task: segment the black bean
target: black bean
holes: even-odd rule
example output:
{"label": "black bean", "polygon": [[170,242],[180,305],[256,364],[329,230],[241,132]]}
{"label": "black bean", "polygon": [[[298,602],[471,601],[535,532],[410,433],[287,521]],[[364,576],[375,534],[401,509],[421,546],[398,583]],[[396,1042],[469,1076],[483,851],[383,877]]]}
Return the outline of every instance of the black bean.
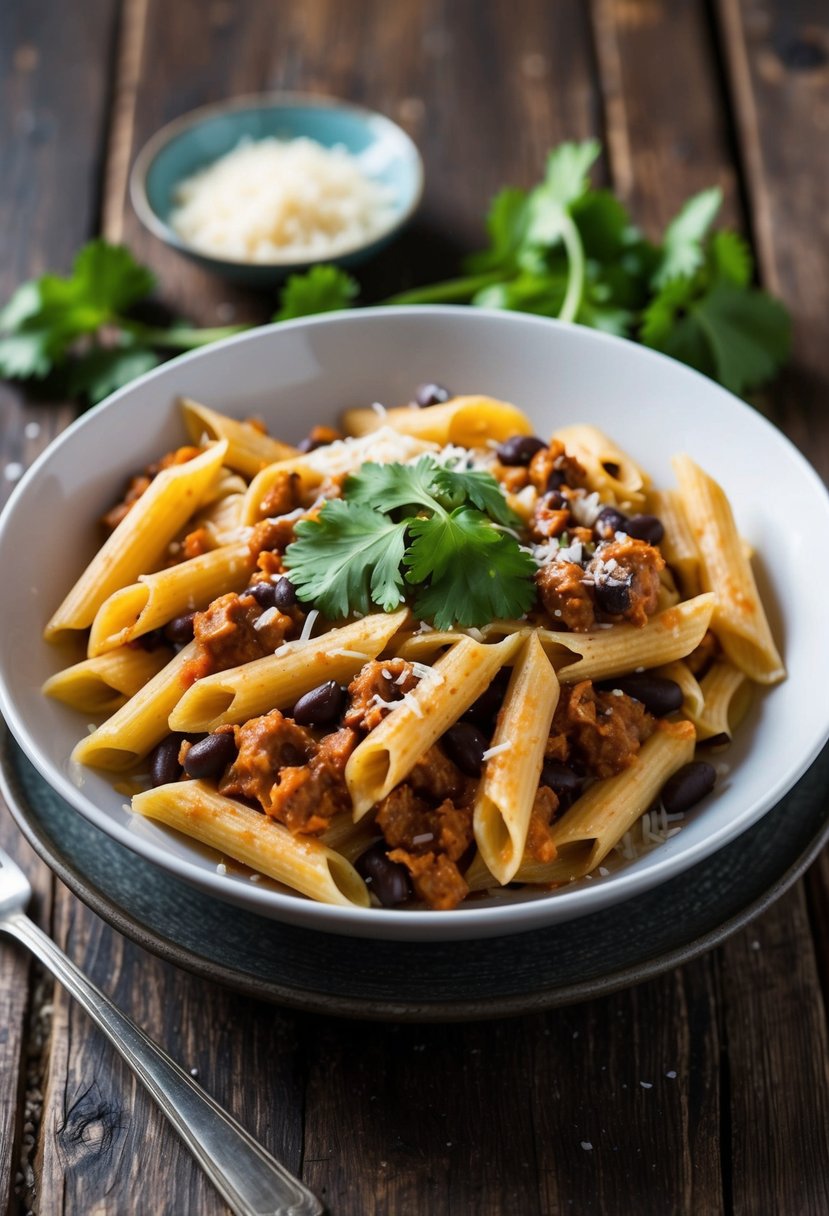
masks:
{"label": "black bean", "polygon": [[502,442],[496,449],[496,454],[501,464],[509,466],[527,466],[535,454],[548,446],[539,438],[534,436],[520,435],[514,435]]}
{"label": "black bean", "polygon": [[230,764],[235,760],[237,752],[233,733],[229,731],[222,731],[208,735],[190,746],[184,759],[184,770],[191,778],[204,778],[218,776]]}
{"label": "black bean", "polygon": [[308,453],[326,445],[326,441],[312,438],[310,435],[302,440],[297,446],[298,450],[303,453]]}
{"label": "black bean", "polygon": [[293,585],[287,577],[282,577],[273,585],[275,589],[274,594],[274,604],[281,611],[286,611],[297,603],[297,597],[295,589]]}
{"label": "black bean", "polygon": [[443,403],[450,399],[451,393],[444,386],[434,383],[425,383],[418,386],[415,393],[415,403],[422,408]]}
{"label": "black bean", "polygon": [[664,537],[664,527],[662,523],[655,515],[639,514],[630,517],[627,522],[625,530],[629,536],[652,545],[658,545]]}
{"label": "black bean", "polygon": [[158,628],[138,636],[135,640],[141,648],[148,651],[152,651],[165,643],[164,629]]}
{"label": "black bean", "polygon": [[557,489],[546,493],[541,504],[551,510],[561,510],[567,508],[569,509],[569,504],[567,498]]}
{"label": "black bean", "polygon": [[488,747],[488,740],[471,722],[458,722],[446,731],[441,741],[448,756],[466,775],[474,777],[480,775],[483,763],[483,755]]}
{"label": "black bean", "polygon": [[593,525],[593,529],[600,540],[612,540],[617,531],[626,531],[627,519],[625,515],[613,507],[604,507],[599,513]]}
{"label": "black bean", "polygon": [[540,785],[546,785],[554,791],[559,799],[560,809],[566,809],[578,796],[581,791],[584,779],[574,772],[569,766],[557,761],[547,760],[543,766],[540,779]]}
{"label": "black bean", "polygon": [[711,792],[716,780],[716,769],[705,761],[692,761],[681,768],[670,777],[663,787],[661,793],[661,801],[668,814],[680,814],[685,812]]}
{"label": "black bean", "polygon": [[503,668],[496,676],[485,691],[463,715],[464,720],[470,721],[482,728],[490,731],[498,712],[502,705],[510,676],[509,670]]}
{"label": "black bean", "polygon": [[626,676],[618,677],[602,686],[607,689],[617,689],[641,702],[650,713],[658,717],[667,715],[681,708],[683,700],[682,690],[679,684],[670,679],[643,673],[637,673]]}
{"label": "black bean", "polygon": [[630,606],[630,583],[609,580],[600,584],[596,584],[594,589],[596,604],[603,613],[610,615],[616,615],[624,613]]}
{"label": "black bean", "polygon": [[184,736],[176,733],[169,735],[160,742],[151,753],[149,759],[149,767],[151,783],[155,787],[179,780],[182,771],[178,759],[179,750]]}
{"label": "black bean", "polygon": [[412,897],[412,887],[408,872],[403,865],[389,860],[387,853],[387,846],[384,841],[378,841],[356,859],[355,866],[356,870],[364,879],[369,889],[384,907],[392,907],[408,902]]}
{"label": "black bean", "polygon": [[276,606],[275,599],[276,584],[264,580],[258,582],[247,588],[246,593],[252,595],[262,609],[267,609]]}
{"label": "black bean", "polygon": [[559,491],[562,486],[566,484],[566,473],[562,470],[554,468],[548,477],[545,489],[547,493],[553,493]]}
{"label": "black bean", "polygon": [[345,700],[345,692],[336,681],[330,680],[303,695],[295,704],[292,716],[297,724],[304,726],[319,726],[331,724],[339,717]]}
{"label": "black bean", "polygon": [[194,639],[194,630],[195,612],[191,612],[172,619],[165,627],[163,632],[167,641],[177,646],[184,646]]}

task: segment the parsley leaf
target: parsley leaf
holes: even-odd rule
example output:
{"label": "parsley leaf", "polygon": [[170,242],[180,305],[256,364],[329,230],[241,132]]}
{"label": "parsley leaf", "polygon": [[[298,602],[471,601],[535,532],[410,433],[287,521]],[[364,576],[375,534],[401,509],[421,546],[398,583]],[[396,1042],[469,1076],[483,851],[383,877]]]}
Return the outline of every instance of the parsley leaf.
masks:
{"label": "parsley leaf", "polygon": [[433,481],[438,496],[445,507],[458,505],[467,499],[496,523],[507,527],[518,528],[522,526],[521,518],[510,508],[496,480],[489,474],[483,471],[442,467],[435,465]]}
{"label": "parsley leaf", "polygon": [[280,309],[273,316],[273,321],[282,321],[332,311],[343,310],[350,307],[358,294],[358,285],[352,277],[335,265],[314,265],[307,273],[293,275],[288,278],[282,292]]}
{"label": "parsley leaf", "polygon": [[389,511],[406,507],[426,507],[434,510],[439,508],[433,496],[433,477],[436,463],[429,457],[424,455],[415,464],[390,463],[384,464],[364,463],[358,471],[347,478],[344,488],[346,498],[351,502],[367,506],[379,511]]}
{"label": "parsley leaf", "polygon": [[325,616],[332,620],[340,619],[352,612],[368,613],[372,600],[386,611],[393,611],[402,601],[403,579],[399,569],[404,557],[406,523],[397,523],[367,507],[335,498],[325,503],[316,520],[300,520],[294,530],[299,539],[289,546],[285,555],[292,582],[301,600],[314,603]]}

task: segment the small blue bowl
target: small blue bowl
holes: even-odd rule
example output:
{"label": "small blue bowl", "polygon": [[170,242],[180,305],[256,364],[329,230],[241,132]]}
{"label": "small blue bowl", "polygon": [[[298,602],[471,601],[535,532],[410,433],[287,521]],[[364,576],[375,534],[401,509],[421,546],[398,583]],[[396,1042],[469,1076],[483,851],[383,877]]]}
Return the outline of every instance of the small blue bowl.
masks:
{"label": "small blue bowl", "polygon": [[[347,267],[356,265],[379,251],[410,219],[420,200],[423,183],[423,166],[417,147],[401,128],[381,114],[334,99],[285,93],[245,97],[200,108],[169,123],[152,137],[139,154],[130,176],[130,193],[135,210],[146,227],[168,245],[197,262],[206,269],[238,283],[257,288],[272,287],[290,273],[302,271],[318,261]],[[289,259],[264,263],[235,261],[206,253],[183,240],[170,226],[169,217],[174,208],[174,193],[179,183],[235,148],[242,139],[258,140],[268,137],[287,139],[307,137],[327,147],[339,145],[358,158],[364,175],[390,189],[393,208],[386,227],[370,240],[341,251],[334,256],[299,262]]]}

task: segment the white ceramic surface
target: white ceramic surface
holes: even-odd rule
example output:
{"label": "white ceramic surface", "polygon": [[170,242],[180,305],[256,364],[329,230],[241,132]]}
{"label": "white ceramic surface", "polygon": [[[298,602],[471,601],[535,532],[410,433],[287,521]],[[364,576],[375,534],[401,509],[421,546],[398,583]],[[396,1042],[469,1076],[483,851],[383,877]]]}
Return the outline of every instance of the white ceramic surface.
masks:
{"label": "white ceramic surface", "polygon": [[[829,652],[823,633],[829,576],[821,556],[829,525],[829,495],[798,451],[760,415],[705,378],[660,355],[600,333],[523,315],[446,307],[364,310],[267,327],[180,358],[141,378],[80,419],[55,442],[21,480],[0,522],[2,636],[0,709],[35,766],[61,795],[97,826],[142,855],[207,891],[265,915],[330,932],[401,939],[460,939],[516,932],[594,912],[668,880],[734,838],[763,815],[808,767],[829,735]],[[183,394],[239,416],[263,415],[275,435],[297,441],[314,421],[333,422],[341,409],[378,400],[390,405],[409,400],[415,385],[426,380],[444,383],[457,393],[486,393],[513,401],[530,415],[542,435],[567,422],[590,421],[606,430],[649,470],[657,485],[672,485],[670,454],[685,450],[722,482],[731,497],[741,531],[756,549],[756,573],[790,672],[787,682],[761,695],[725,759],[730,771],[672,839],[607,877],[581,881],[551,893],[506,892],[501,903],[471,905],[449,913],[350,909],[319,905],[264,884],[215,873],[215,858],[182,838],[134,817],[103,774],[71,767],[68,754],[88,726],[84,717],[40,695],[43,680],[66,661],[66,654],[41,642],[41,629],[95,548],[95,520],[120,493],[129,474],[183,439],[174,399]]]}

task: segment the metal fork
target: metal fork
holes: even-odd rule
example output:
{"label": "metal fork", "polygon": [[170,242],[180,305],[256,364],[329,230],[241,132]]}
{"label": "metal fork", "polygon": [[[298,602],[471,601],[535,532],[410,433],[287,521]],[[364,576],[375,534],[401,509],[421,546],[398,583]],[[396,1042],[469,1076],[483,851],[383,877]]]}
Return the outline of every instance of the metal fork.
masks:
{"label": "metal fork", "polygon": [[112,1003],[23,911],[31,895],[31,885],[15,862],[0,848],[0,930],[28,947],[85,1009],[148,1090],[236,1216],[322,1216],[324,1209],[316,1197],[281,1164],[274,1159],[127,1016]]}

